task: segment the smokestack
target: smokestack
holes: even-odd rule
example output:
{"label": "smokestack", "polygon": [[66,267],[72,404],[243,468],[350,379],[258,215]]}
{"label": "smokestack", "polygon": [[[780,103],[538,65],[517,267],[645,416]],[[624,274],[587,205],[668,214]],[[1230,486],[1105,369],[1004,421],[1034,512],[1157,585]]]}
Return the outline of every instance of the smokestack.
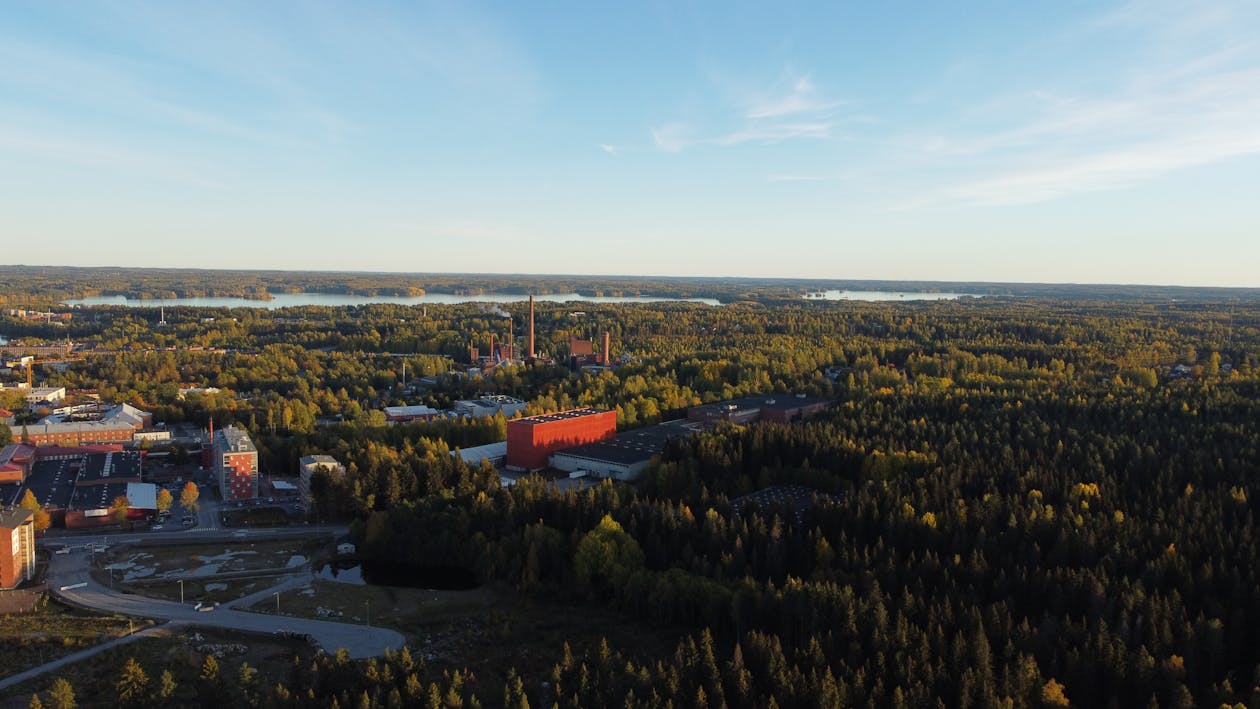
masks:
{"label": "smokestack", "polygon": [[534,320],[534,298],[532,294],[529,297],[529,311],[528,340],[527,345],[529,358],[533,360],[536,356],[535,347]]}
{"label": "smokestack", "polygon": [[490,335],[490,361],[492,364],[497,361],[497,356],[495,348],[495,341],[494,334],[493,331]]}
{"label": "smokestack", "polygon": [[509,316],[509,338],[507,348],[507,359],[515,359],[514,319]]}
{"label": "smokestack", "polygon": [[603,334],[603,357],[605,366],[611,366],[610,345],[610,333],[606,330]]}

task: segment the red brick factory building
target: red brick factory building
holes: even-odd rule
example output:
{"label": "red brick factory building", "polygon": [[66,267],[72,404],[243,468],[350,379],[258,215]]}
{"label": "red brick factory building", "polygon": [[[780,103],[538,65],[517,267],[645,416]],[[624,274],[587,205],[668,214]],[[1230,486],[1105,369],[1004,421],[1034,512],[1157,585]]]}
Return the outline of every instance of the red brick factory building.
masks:
{"label": "red brick factory building", "polygon": [[550,455],[556,451],[585,444],[613,440],[616,435],[616,411],[588,408],[576,409],[507,421],[507,449],[506,464],[508,468],[519,470],[537,470],[548,467]]}

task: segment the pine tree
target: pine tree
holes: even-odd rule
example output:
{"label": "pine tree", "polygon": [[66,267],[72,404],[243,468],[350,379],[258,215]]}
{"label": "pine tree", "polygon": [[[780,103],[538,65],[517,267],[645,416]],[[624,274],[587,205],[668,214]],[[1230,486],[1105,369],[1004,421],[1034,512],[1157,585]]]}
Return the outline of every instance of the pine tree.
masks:
{"label": "pine tree", "polygon": [[149,678],[143,669],[134,658],[128,658],[115,685],[117,692],[117,700],[120,706],[138,706],[145,701]]}
{"label": "pine tree", "polygon": [[59,678],[54,681],[47,694],[47,705],[48,709],[73,709],[77,706],[75,694],[72,686],[66,679]]}
{"label": "pine tree", "polygon": [[155,697],[160,702],[165,703],[170,701],[176,691],[177,685],[170,670],[168,669],[162,672],[159,682]]}

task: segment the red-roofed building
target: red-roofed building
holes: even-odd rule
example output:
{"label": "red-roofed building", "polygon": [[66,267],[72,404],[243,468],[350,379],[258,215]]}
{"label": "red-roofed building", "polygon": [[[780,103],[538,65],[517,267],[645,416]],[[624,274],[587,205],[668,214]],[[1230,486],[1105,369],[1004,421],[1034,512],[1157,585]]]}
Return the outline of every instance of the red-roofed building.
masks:
{"label": "red-roofed building", "polygon": [[34,461],[36,450],[33,446],[18,444],[11,444],[0,449],[0,483],[22,482],[29,475],[31,466]]}

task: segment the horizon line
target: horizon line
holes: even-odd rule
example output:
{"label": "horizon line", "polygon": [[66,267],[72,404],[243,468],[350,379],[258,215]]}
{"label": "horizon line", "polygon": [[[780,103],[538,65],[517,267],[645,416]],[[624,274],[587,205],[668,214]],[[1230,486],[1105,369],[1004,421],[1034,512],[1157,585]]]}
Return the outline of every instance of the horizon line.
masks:
{"label": "horizon line", "polygon": [[373,275],[413,277],[510,277],[532,279],[556,278],[585,279],[724,281],[752,280],[803,283],[840,283],[970,285],[1001,286],[1128,287],[1234,290],[1243,291],[1260,291],[1260,286],[1213,285],[1129,282],[1125,283],[1070,281],[1002,281],[970,280],[942,280],[907,278],[806,277],[747,275],[716,276],[712,275],[667,275],[661,274],[565,273],[519,272],[414,271],[300,268],[258,268],[166,266],[132,266],[112,265],[94,266],[39,264],[0,264],[0,269],[59,269],[93,271],[107,270],[217,272],[249,274],[320,274]]}

